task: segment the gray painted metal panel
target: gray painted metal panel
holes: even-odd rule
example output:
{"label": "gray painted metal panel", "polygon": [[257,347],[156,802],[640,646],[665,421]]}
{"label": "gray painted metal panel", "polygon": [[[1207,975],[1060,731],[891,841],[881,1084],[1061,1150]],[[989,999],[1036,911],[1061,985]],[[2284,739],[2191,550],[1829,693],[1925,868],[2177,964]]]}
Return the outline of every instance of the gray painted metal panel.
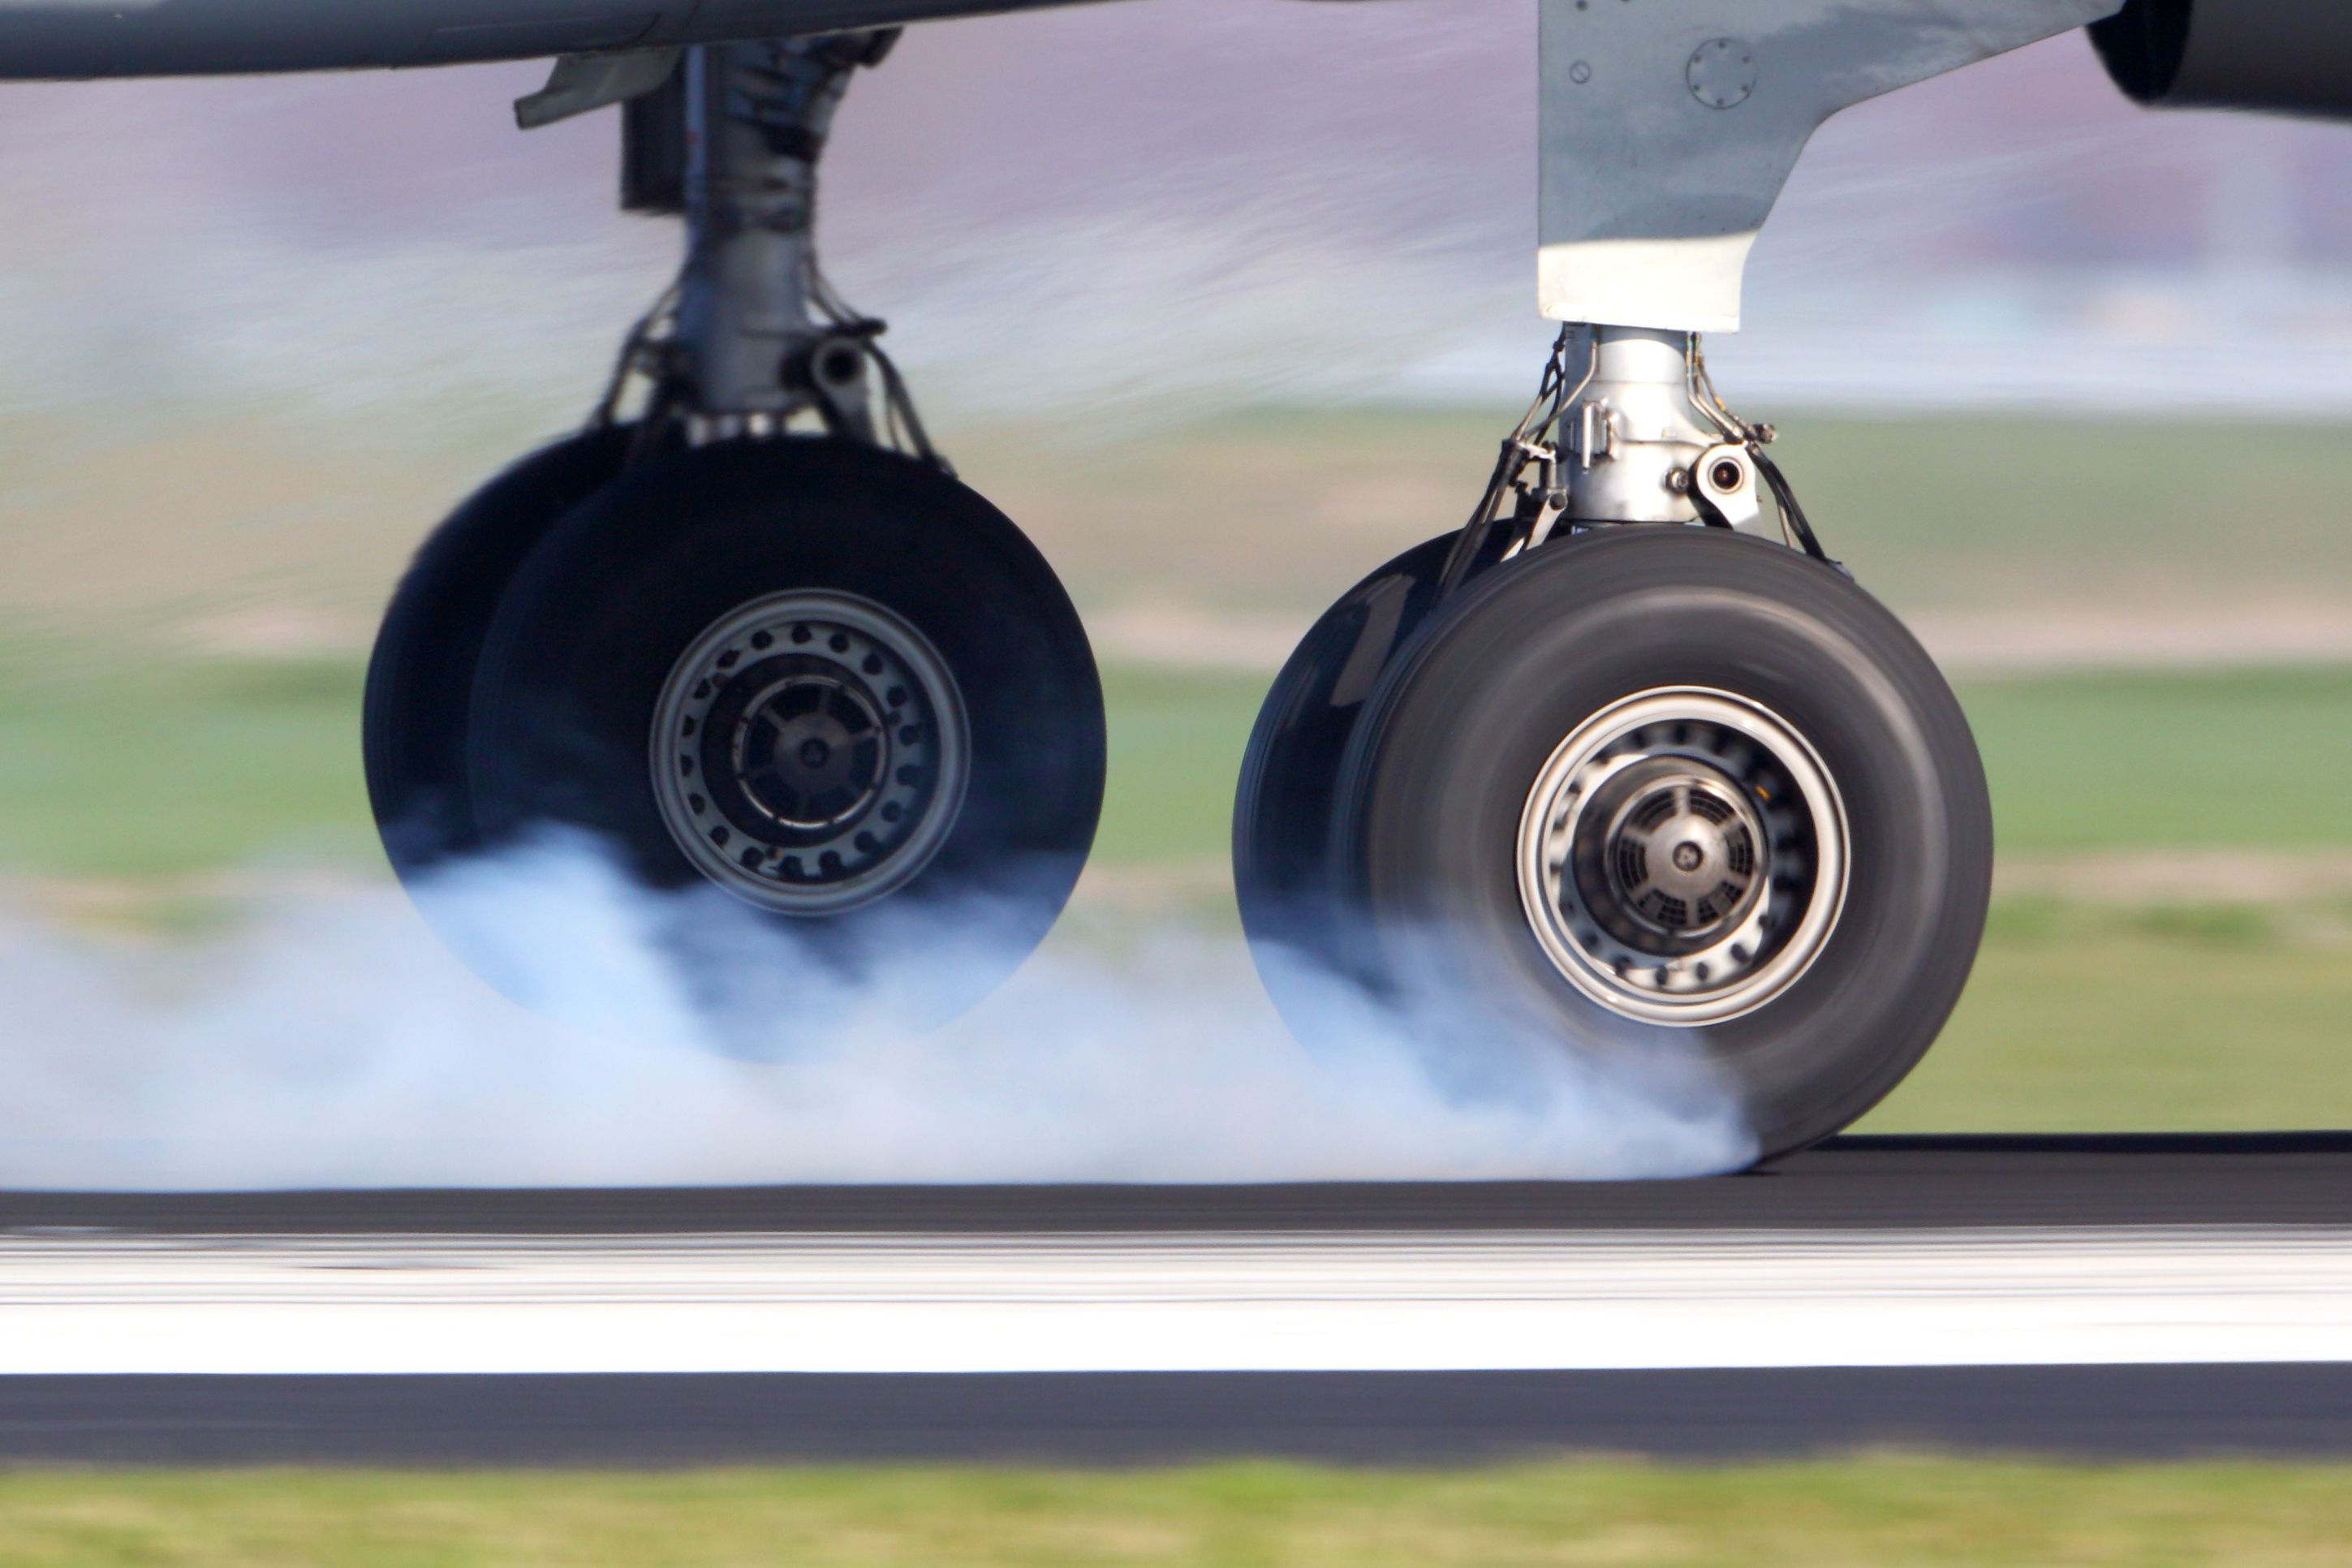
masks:
{"label": "gray painted metal panel", "polygon": [[1737,324],[1738,268],[1809,138],[1833,113],[1861,101],[2102,18],[2119,9],[2123,0],[1542,0],[1542,240],[1547,251],[1546,310],[1565,319],[1670,328],[1724,328]]}
{"label": "gray painted metal panel", "polygon": [[767,37],[1042,8],[1084,0],[0,0],[0,79],[63,79],[420,66]]}

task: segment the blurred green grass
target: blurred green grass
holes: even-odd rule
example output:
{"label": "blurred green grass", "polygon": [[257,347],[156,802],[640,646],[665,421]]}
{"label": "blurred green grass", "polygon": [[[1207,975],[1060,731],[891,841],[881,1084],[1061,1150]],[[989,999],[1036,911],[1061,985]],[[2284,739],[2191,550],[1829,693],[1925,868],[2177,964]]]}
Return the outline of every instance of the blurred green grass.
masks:
{"label": "blurred green grass", "polygon": [[2180,425],[2148,419],[2084,418],[2021,419],[1989,414],[1874,419],[1799,415],[1784,420],[1776,451],[1835,552],[1852,561],[1874,594],[1904,610],[1948,605],[2053,607],[2135,601],[2147,595],[2223,609],[2269,597],[2338,598],[2352,582],[2352,537],[2341,527],[2341,509],[2316,500],[2299,469],[2335,484],[2352,482],[2352,444],[2339,428],[2286,421],[2231,424],[2225,440],[2206,442]]}
{"label": "blurred green grass", "polygon": [[1600,1563],[1651,1568],[1803,1562],[1823,1568],[2040,1568],[2057,1563],[2277,1568],[2343,1562],[2352,1508],[2341,1468],[2313,1464],[2082,1465],[1880,1456],[1841,1461],[1674,1468],[1610,1460],[1572,1460],[1436,1471],[1236,1464],[1170,1470],[1051,1471],[1010,1467],[751,1469],[660,1473],[20,1472],[0,1477],[0,1564],[11,1568],[241,1568],[256,1563],[371,1567],[793,1563],[795,1568],[1513,1568]]}
{"label": "blurred green grass", "polygon": [[277,860],[375,868],[381,865],[358,757],[358,713],[363,669],[356,661],[231,661],[151,652],[136,658],[49,640],[19,640],[0,650],[0,866],[18,874],[69,878],[162,879]]}
{"label": "blurred green grass", "polygon": [[[1959,689],[1987,763],[2002,852],[2032,855],[2163,848],[2275,849],[2352,845],[2352,813],[2326,810],[2317,782],[2352,777],[2352,668],[2189,672],[2091,672],[1963,682]],[[1258,677],[1129,668],[1108,672],[1114,769],[1098,850],[1112,864],[1192,860],[1225,855],[1232,784],[1265,682]]]}
{"label": "blurred green grass", "polygon": [[[117,878],[166,876],[277,860],[378,867],[357,752],[362,666],[355,660],[262,661],[101,655],[73,647],[20,640],[0,650],[0,867],[24,874]],[[2003,853],[2034,855],[2162,848],[2283,849],[2352,846],[2352,813],[2326,809],[2326,782],[2352,776],[2352,668],[2198,673],[2086,673],[1966,683],[1961,689],[1988,762]],[[1107,670],[1113,771],[1097,854],[1111,867],[1192,866],[1226,856],[1232,785],[1265,681],[1261,676],[1128,667]]]}
{"label": "blurred green grass", "polygon": [[2002,851],[2040,854],[2124,849],[2242,848],[2292,849],[2352,843],[2352,816],[2328,807],[2329,781],[2352,778],[2352,669],[2315,669],[2096,674],[1961,683],[1961,694],[1985,757]]}
{"label": "blurred green grass", "polygon": [[2267,911],[2245,907],[2068,908],[2001,900],[1961,1006],[1921,1066],[1856,1129],[1862,1132],[2236,1131],[2352,1128],[2352,909],[2337,909],[2334,929],[2314,935]]}

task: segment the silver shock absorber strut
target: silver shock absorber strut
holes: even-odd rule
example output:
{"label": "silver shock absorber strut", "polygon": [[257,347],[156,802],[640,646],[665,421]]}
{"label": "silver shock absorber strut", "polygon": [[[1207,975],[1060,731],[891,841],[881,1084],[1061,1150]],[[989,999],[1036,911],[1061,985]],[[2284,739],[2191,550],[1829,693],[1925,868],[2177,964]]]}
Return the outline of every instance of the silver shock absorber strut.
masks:
{"label": "silver shock absorber strut", "polygon": [[[1759,532],[1763,529],[1753,480],[1743,456],[1713,452],[1727,442],[1721,425],[1704,421],[1692,374],[1696,341],[1692,333],[1643,328],[1589,327],[1591,378],[1559,430],[1557,442],[1571,458],[1565,518],[1574,523],[1711,521]],[[1711,455],[1716,468],[1703,472],[1702,457]]]}
{"label": "silver shock absorber strut", "polygon": [[1777,531],[1761,501],[1768,489],[1775,499],[1779,535],[1818,559],[1828,560],[1784,476],[1763,449],[1777,437],[1771,426],[1748,423],[1732,413],[1715,391],[1695,331],[1575,323],[1563,329],[1553,347],[1540,389],[1524,418],[1505,439],[1491,481],[1447,561],[1441,582],[1448,593],[1484,567],[1542,544],[1559,530],[1648,523],[1709,525],[1768,537]]}

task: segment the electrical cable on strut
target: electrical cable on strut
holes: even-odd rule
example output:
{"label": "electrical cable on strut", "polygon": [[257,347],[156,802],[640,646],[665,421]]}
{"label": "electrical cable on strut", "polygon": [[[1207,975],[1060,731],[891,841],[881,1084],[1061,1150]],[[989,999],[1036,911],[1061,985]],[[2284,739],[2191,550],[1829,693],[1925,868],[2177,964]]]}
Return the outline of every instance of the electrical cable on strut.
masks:
{"label": "electrical cable on strut", "polygon": [[[1541,445],[1559,427],[1570,404],[1593,380],[1599,366],[1599,341],[1593,337],[1584,374],[1570,385],[1567,366],[1576,327],[1564,325],[1553,344],[1537,394],[1524,416],[1502,443],[1496,468],[1478,505],[1450,552],[1439,578],[1440,595],[1450,595],[1464,582],[1486,553],[1505,498],[1516,490],[1520,500],[1513,520],[1539,518],[1544,506],[1558,500],[1558,445]],[[1543,483],[1530,490],[1522,479],[1529,466],[1544,468]]]}
{"label": "electrical cable on strut", "polygon": [[1714,386],[1697,334],[1692,333],[1685,353],[1687,391],[1692,405],[1728,439],[1743,447],[1774,496],[1784,534],[1791,547],[1800,548],[1809,556],[1851,576],[1851,572],[1826,553],[1782,469],[1762,448],[1776,438],[1777,431],[1769,425],[1751,425],[1732,412]]}
{"label": "electrical cable on strut", "polygon": [[683,290],[683,268],[649,309],[639,318],[626,333],[604,392],[587,424],[591,430],[607,429],[618,423],[631,378],[640,373],[658,381],[657,353],[667,342]]}
{"label": "electrical cable on strut", "polygon": [[813,240],[809,251],[810,296],[829,323],[845,333],[857,338],[876,368],[884,387],[884,444],[913,456],[953,478],[954,468],[935,447],[919,416],[909,387],[892,357],[880,345],[877,340],[887,329],[887,322],[855,310],[839,295],[818,263]]}

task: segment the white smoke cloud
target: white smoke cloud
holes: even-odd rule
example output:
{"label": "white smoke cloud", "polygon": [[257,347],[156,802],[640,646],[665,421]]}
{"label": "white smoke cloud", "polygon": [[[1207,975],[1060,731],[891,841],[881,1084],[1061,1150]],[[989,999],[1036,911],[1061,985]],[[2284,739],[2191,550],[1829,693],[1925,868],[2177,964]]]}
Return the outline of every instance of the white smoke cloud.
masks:
{"label": "white smoke cloud", "polygon": [[[226,935],[176,947],[110,943],[17,916],[0,923],[0,1186],[102,1189],[380,1186],[1627,1177],[1695,1174],[1742,1165],[1754,1149],[1731,1106],[1684,1062],[1652,1082],[1541,1048],[1484,1061],[1474,1089],[1432,1062],[1412,1026],[1330,984],[1352,1046],[1338,1057],[1302,1050],[1266,1006],[1236,940],[1165,925],[1119,943],[1055,942],[980,1009],[941,1031],[919,1026],[927,998],[968,984],[968,966],[998,967],[984,910],[957,910],[904,932],[902,959],[848,986],[719,896],[648,896],[580,844],[551,842],[455,873],[438,890],[435,910],[530,1011],[474,979],[391,888],[282,902]],[[753,1004],[719,1017],[692,999],[660,936],[679,919],[740,922],[725,942],[764,973]]]}

